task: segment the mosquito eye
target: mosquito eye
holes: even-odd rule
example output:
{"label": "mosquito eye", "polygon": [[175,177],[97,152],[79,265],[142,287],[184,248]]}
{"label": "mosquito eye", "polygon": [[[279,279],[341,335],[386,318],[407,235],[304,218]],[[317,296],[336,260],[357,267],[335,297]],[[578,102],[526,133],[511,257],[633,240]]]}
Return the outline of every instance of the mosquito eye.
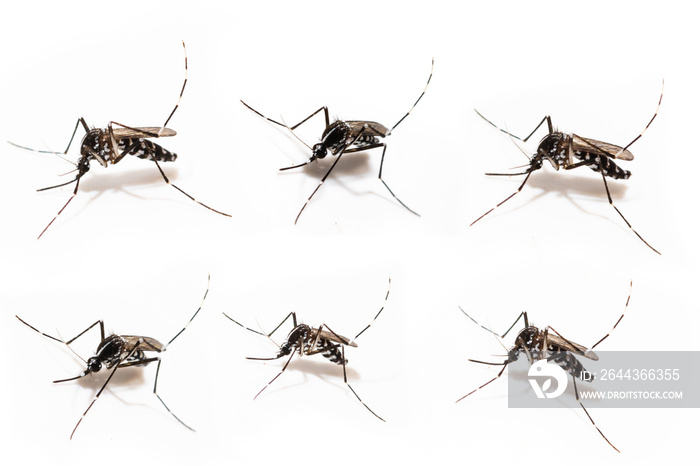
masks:
{"label": "mosquito eye", "polygon": [[96,358],[91,358],[88,362],[88,370],[91,372],[99,372],[102,366],[101,362]]}

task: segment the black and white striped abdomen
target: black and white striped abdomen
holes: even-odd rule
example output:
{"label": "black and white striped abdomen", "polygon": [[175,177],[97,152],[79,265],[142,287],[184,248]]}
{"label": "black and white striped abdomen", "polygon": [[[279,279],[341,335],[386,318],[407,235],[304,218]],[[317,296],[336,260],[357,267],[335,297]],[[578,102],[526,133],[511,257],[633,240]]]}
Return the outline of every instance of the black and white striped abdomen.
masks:
{"label": "black and white striped abdomen", "polygon": [[317,342],[317,346],[319,349],[323,349],[322,354],[325,358],[329,359],[330,361],[339,365],[342,365],[343,363],[347,364],[347,359],[343,361],[342,354],[338,345],[334,344],[329,341],[325,339],[321,339]]}
{"label": "black and white striped abdomen", "polygon": [[378,138],[369,134],[362,134],[354,143],[355,146],[361,147],[373,145],[378,144]]}
{"label": "black and white striped abdomen", "polygon": [[128,152],[128,155],[133,155],[139,158],[151,160],[155,160],[159,162],[171,162],[176,160],[177,154],[171,152],[147,139],[141,138],[123,138],[118,141],[119,151],[121,152],[134,145],[136,146]]}
{"label": "black and white striped abdomen", "polygon": [[[582,373],[586,370],[582,364],[575,356],[573,352],[557,350],[551,354],[548,360],[554,362],[558,365],[565,371],[573,376],[582,380]],[[588,375],[588,381],[592,381],[592,374],[588,374]]]}
{"label": "black and white striped abdomen", "polygon": [[589,152],[583,152],[577,151],[574,155],[580,160],[590,162],[589,167],[596,172],[602,172],[604,175],[614,179],[627,179],[631,176],[631,172],[621,168],[609,157]]}

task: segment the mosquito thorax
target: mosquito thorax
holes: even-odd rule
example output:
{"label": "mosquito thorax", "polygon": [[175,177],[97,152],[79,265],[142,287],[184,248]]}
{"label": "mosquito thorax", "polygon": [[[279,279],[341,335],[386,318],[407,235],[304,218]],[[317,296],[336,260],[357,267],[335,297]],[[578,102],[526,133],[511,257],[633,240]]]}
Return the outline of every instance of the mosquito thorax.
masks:
{"label": "mosquito thorax", "polygon": [[560,132],[553,132],[543,138],[538,147],[537,151],[537,155],[548,160],[557,171],[567,158],[567,141],[570,137]]}
{"label": "mosquito thorax", "polygon": [[86,133],[81,142],[81,155],[89,155],[91,151],[98,152],[100,148],[100,141],[103,131],[97,128],[95,128]]}
{"label": "mosquito thorax", "polygon": [[522,330],[517,336],[516,341],[523,345],[527,348],[531,350],[539,350],[539,348],[535,348],[534,346],[539,337],[540,331],[537,327],[529,326]]}
{"label": "mosquito thorax", "polygon": [[287,341],[288,343],[292,344],[296,343],[300,341],[304,341],[307,339],[311,329],[308,325],[301,324],[296,327],[288,334]]}

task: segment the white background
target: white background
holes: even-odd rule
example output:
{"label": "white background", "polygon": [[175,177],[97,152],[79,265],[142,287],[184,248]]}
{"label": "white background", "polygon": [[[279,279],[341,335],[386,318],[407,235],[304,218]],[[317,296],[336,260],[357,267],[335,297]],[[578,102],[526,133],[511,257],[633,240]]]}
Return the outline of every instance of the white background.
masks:
{"label": "white background", "polygon": [[[551,325],[572,340],[590,346],[608,332],[623,311],[631,279],[635,281],[627,316],[600,350],[696,350],[698,261],[696,187],[698,82],[696,13],[673,3],[460,2],[122,2],[17,2],[4,6],[0,29],[0,138],[40,149],[63,150],[78,116],[101,128],[111,120],[135,126],[159,126],[173,108],[184,76],[181,40],[187,41],[189,80],[180,108],[169,124],[179,135],[159,142],[180,157],[165,169],[177,185],[204,202],[234,215],[230,220],[199,207],[163,183],[152,163],[131,157],[106,170],[94,162],[75,199],[39,242],[36,237],[70,196],[72,186],[40,193],[34,190],[68,180],[71,165],[54,156],[32,153],[6,145],[1,148],[0,313],[2,456],[23,463],[82,464],[146,463],[178,464],[448,462],[565,461],[569,463],[659,463],[693,454],[698,410],[591,410],[595,421],[622,453],[618,455],[604,442],[581,410],[508,410],[505,378],[457,404],[453,401],[494,376],[498,369],[468,363],[467,358],[501,360],[504,348],[460,313],[459,304],[481,323],[503,332],[523,309],[537,326]],[[547,113],[559,129],[619,145],[631,142],[653,115],[664,78],[666,88],[657,120],[633,147],[635,161],[620,164],[634,173],[629,180],[608,183],[617,206],[662,257],[640,242],[607,203],[600,175],[584,168],[563,174],[545,166],[515,198],[471,228],[468,224],[516,189],[522,178],[484,177],[527,162],[510,140],[475,115],[473,108],[522,137]],[[105,378],[55,385],[50,381],[79,374],[84,366],[69,350],[27,329],[13,317],[17,314],[41,330],[68,339],[100,318],[110,331],[169,340],[196,311],[210,272],[212,287],[201,314],[164,355],[158,390],[174,412],[198,431],[193,434],[174,421],[151,393],[155,367],[127,369],[115,378],[69,442],[69,433]],[[257,117],[238,102],[241,98],[268,116],[295,123],[325,104],[335,118],[376,120],[390,127],[405,113],[423,89],[434,56],[434,77],[423,100],[388,140],[384,177],[402,201],[423,215],[418,219],[395,202],[377,179],[380,151],[345,156],[294,227],[293,219],[333,159],[281,174],[276,169],[306,160],[310,152],[292,136]],[[393,283],[385,312],[347,353],[349,380],[360,395],[387,423],[371,417],[342,383],[342,370],[318,356],[293,361],[285,373],[254,402],[252,398],[284,364],[247,361],[244,356],[273,356],[276,346],[223,318],[223,311],[252,327],[269,331],[292,309],[308,325],[325,324],[351,338],[369,322],[382,304],[390,276]],[[322,134],[321,117],[301,127],[298,135],[312,145]],[[95,331],[74,348],[84,358],[91,356],[98,341]],[[543,131],[524,147],[532,154]],[[78,139],[68,155],[77,161]]]}

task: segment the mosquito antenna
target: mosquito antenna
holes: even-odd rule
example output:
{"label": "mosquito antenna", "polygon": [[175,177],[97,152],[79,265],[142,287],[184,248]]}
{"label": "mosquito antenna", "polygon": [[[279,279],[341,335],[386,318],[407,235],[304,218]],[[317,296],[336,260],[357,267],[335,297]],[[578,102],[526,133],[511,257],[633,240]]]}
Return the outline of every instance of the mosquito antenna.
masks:
{"label": "mosquito antenna", "polygon": [[183,39],[182,43],[185,57],[185,78],[181,90],[178,100],[175,106],[158,133],[159,137],[161,135],[161,131],[165,129],[168,123],[178,108],[186,86],[188,78],[188,68],[187,53],[185,43]]}
{"label": "mosquito antenna", "polygon": [[420,100],[421,100],[425,93],[432,78],[434,66],[434,58],[432,58],[431,65],[431,69],[430,74],[423,91],[413,105],[405,115],[386,133],[386,136],[389,136],[396,127],[409,115]]}

